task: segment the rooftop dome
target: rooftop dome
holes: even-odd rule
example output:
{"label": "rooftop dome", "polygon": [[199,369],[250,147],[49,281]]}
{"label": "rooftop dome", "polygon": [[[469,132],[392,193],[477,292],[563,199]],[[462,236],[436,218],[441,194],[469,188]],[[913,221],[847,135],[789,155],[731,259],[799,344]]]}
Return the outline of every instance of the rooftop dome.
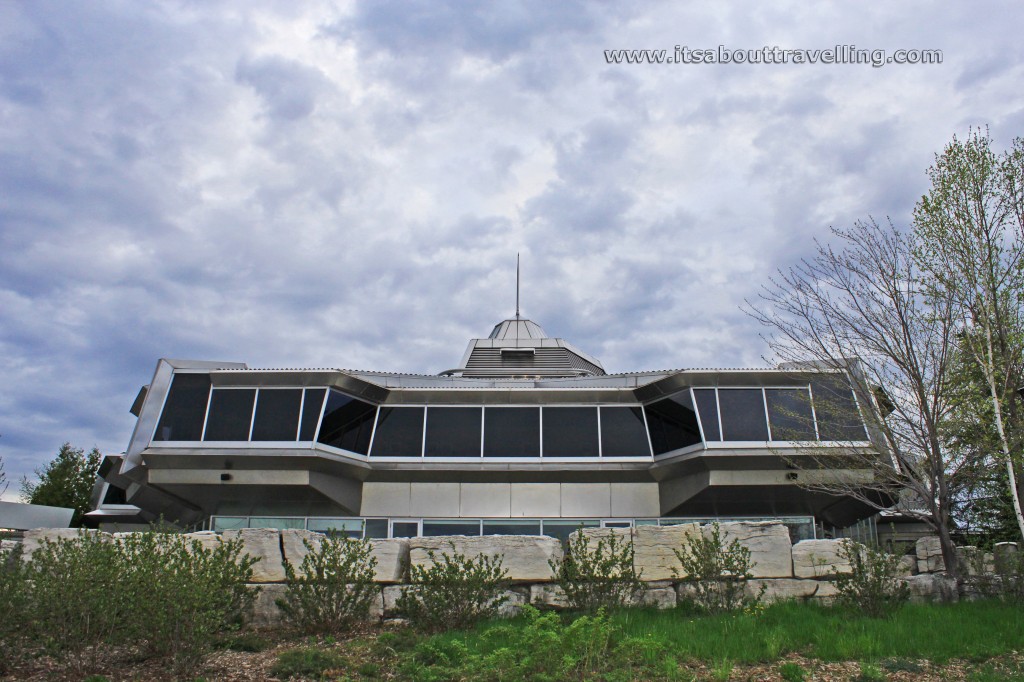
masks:
{"label": "rooftop dome", "polygon": [[547,334],[539,325],[532,321],[517,315],[515,318],[506,319],[495,326],[488,338],[498,340],[535,339],[548,338]]}

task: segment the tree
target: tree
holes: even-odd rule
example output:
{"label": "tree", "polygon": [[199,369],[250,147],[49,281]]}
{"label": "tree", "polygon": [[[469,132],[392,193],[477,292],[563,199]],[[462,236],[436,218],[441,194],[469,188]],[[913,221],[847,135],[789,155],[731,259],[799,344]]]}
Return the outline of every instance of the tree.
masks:
{"label": "tree", "polygon": [[965,141],[954,138],[928,171],[932,186],[914,208],[914,231],[919,236],[917,256],[926,272],[926,284],[934,296],[953,300],[956,317],[958,349],[965,361],[978,369],[985,385],[997,454],[1006,469],[1006,479],[1020,536],[1024,538],[1022,455],[1024,440],[1021,427],[1024,409],[1018,390],[1024,383],[1024,139],[1016,138],[1010,150],[1000,154],[993,152],[987,131],[973,130]]}
{"label": "tree", "polygon": [[35,470],[39,480],[35,483],[23,478],[21,489],[23,497],[31,504],[36,504],[70,508],[75,510],[71,524],[74,527],[80,526],[83,515],[89,510],[92,491],[102,457],[101,453],[94,447],[87,455],[82,448],[73,448],[69,443],[65,442],[54,459],[41,470]]}
{"label": "tree", "polygon": [[955,547],[952,539],[954,491],[950,479],[965,462],[950,458],[943,447],[940,429],[950,411],[946,387],[951,366],[954,325],[952,301],[927,294],[920,287],[921,273],[914,259],[914,237],[902,234],[893,226],[866,221],[846,230],[832,229],[840,245],[835,248],[818,242],[816,256],[780,273],[763,287],[758,304],[747,303],[747,311],[770,330],[766,338],[778,362],[846,371],[876,448],[806,448],[790,460],[809,473],[802,485],[823,492],[851,497],[879,511],[900,498],[914,500],[901,511],[931,526],[940,539],[945,565],[956,572]]}
{"label": "tree", "polygon": [[6,491],[8,487],[8,483],[4,469],[3,463],[3,459],[4,458],[0,457],[0,496],[2,496]]}

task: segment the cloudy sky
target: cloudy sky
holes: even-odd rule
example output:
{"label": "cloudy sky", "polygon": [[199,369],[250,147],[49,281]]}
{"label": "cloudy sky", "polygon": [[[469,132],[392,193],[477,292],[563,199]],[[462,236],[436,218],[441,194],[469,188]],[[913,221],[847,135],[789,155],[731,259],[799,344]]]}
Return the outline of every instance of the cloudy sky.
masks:
{"label": "cloudy sky", "polygon": [[[998,149],[1024,131],[1024,7],[1016,2],[969,3],[875,2],[598,3],[550,2],[179,2],[2,0],[0,6],[0,456],[13,483],[53,457],[62,442],[120,453],[134,424],[128,408],[160,357],[243,361],[252,366],[323,366],[435,373],[457,364],[468,340],[514,312],[515,254],[523,254],[523,313],[602,360],[609,371],[707,366],[757,366],[766,352],[757,325],[738,309],[776,269],[794,263],[837,227],[871,215],[904,224],[926,185],[925,170],[952,135],[988,125]],[[848,44],[869,50],[938,49],[942,64],[609,64],[605,49],[668,49],[819,49]]]}

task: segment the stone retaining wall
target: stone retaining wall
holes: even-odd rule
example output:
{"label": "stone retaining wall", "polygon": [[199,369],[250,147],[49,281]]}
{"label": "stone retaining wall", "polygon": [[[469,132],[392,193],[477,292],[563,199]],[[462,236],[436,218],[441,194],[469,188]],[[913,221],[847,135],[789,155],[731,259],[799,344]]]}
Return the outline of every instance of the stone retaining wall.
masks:
{"label": "stone retaining wall", "polygon": [[[454,551],[469,556],[501,556],[510,581],[504,612],[511,614],[527,602],[554,609],[566,608],[565,596],[555,583],[551,562],[562,559],[562,546],[557,539],[535,536],[458,536],[371,540],[372,556],[377,559],[376,578],[381,590],[372,610],[373,619],[396,617],[395,607],[409,565],[428,566],[433,556]],[[752,596],[764,588],[766,602],[789,599],[828,600],[837,593],[831,576],[850,572],[851,568],[838,552],[845,540],[806,540],[792,545],[785,525],[772,522],[738,522],[719,524],[724,543],[737,539],[750,550],[754,565],[746,588]],[[578,531],[595,540],[615,534],[633,542],[635,566],[645,584],[638,603],[668,609],[687,598],[689,587],[675,552],[698,534],[708,535],[713,527],[682,524],[674,526],[640,526],[630,529],[585,529]],[[253,616],[254,626],[277,624],[281,617],[275,601],[285,593],[285,559],[297,567],[307,552],[304,541],[314,546],[325,536],[303,530],[245,529],[223,533],[199,532],[185,535],[207,547],[235,537],[243,543],[243,551],[260,559],[253,568],[253,586],[261,588]],[[959,597],[958,584],[946,575],[937,537],[924,537],[917,542],[914,553],[903,558],[904,578],[915,600],[955,600]],[[992,554],[981,555],[975,547],[958,548],[964,574],[1005,570],[1017,549],[1016,543],[1000,543]],[[39,529],[25,532],[23,552],[29,559],[44,539],[72,538],[80,532],[73,529]]]}

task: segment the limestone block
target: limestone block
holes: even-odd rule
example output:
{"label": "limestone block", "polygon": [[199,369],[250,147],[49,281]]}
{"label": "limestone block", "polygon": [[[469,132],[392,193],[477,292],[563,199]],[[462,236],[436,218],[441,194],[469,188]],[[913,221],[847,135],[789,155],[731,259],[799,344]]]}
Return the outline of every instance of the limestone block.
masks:
{"label": "limestone block", "polygon": [[90,535],[109,538],[109,534],[94,530],[70,528],[40,528],[26,531],[23,537],[22,545],[23,549],[23,560],[27,561],[31,559],[33,552],[42,546],[45,541],[55,543],[61,540],[73,540],[82,535]]}
{"label": "limestone block", "polygon": [[834,583],[824,580],[800,579],[782,578],[784,579],[754,579],[747,581],[743,589],[747,597],[756,598],[764,587],[763,601],[767,603],[790,600],[804,600],[814,598],[832,598],[837,592]]}
{"label": "limestone block", "polygon": [[13,551],[22,544],[21,542],[13,540],[0,540],[0,557],[4,556]]}
{"label": "limestone block", "polygon": [[940,542],[938,536],[926,536],[918,539],[915,546],[915,550],[918,563],[918,573],[924,573],[940,572],[945,570],[945,564],[942,554]]}
{"label": "limestone block", "polygon": [[221,545],[221,538],[219,534],[213,531],[200,531],[191,533],[184,534],[184,538],[186,542],[186,546],[191,550],[193,543],[198,542],[201,548],[212,551]]}
{"label": "limestone block", "polygon": [[842,539],[822,539],[818,540],[806,540],[799,542],[792,546],[792,554],[794,575],[799,578],[826,578],[835,574],[847,574],[852,571],[852,567],[848,559],[843,556],[841,552],[846,543],[851,541]]}
{"label": "limestone block", "polygon": [[391,585],[385,585],[382,590],[382,605],[384,616],[389,617],[397,614],[397,603],[407,586]]}
{"label": "limestone block", "polygon": [[694,523],[666,526],[657,526],[649,525],[635,527],[632,537],[634,545],[634,567],[644,581],[667,580],[684,576],[681,565],[675,553],[688,543],[689,538],[700,533],[700,525]]}
{"label": "limestone block", "polygon": [[375,571],[375,581],[383,583],[398,583],[404,579],[409,558],[409,540],[402,538],[393,539],[378,539],[370,540],[371,548],[371,556],[377,560]]}
{"label": "limestone block", "polygon": [[284,529],[280,531],[282,555],[284,560],[288,561],[298,573],[301,564],[308,552],[304,542],[308,542],[314,549],[318,549],[324,535],[303,529]]}
{"label": "limestone block", "polygon": [[946,575],[929,573],[902,578],[904,582],[908,585],[912,601],[958,601],[958,591],[956,581]]}
{"label": "limestone block", "polygon": [[898,573],[899,577],[905,577],[917,574],[918,564],[916,556],[910,555],[905,555],[900,558]]}
{"label": "limestone block", "polygon": [[[1015,572],[1018,561],[1017,555],[1018,549],[1017,543],[1013,542],[996,543],[993,548],[994,569],[997,574],[1006,574]],[[29,536],[26,532],[26,541]]]}
{"label": "limestone block", "polygon": [[517,590],[504,590],[501,596],[506,597],[505,601],[498,607],[496,614],[498,618],[509,618],[514,617],[520,613],[524,604],[527,603],[528,596]]}
{"label": "limestone block", "polygon": [[280,531],[273,529],[241,529],[225,531],[223,535],[224,540],[240,539],[243,545],[242,552],[258,559],[257,563],[253,565],[253,582],[260,583],[283,582],[285,577],[282,560]]}
{"label": "limestone block", "polygon": [[[740,522],[724,523],[720,525],[723,543],[727,545],[735,539],[750,550],[753,567],[749,573],[756,578],[793,577],[792,547],[788,530],[782,523],[770,522]],[[704,536],[709,537],[714,526],[709,524],[701,528]]]}
{"label": "limestone block", "polygon": [[249,589],[260,589],[247,619],[249,625],[258,628],[279,627],[284,621],[284,615],[277,603],[277,599],[283,599],[288,586],[281,584],[250,584]]}
{"label": "limestone block", "polygon": [[530,586],[530,603],[542,608],[563,609],[568,608],[568,602],[565,594],[561,587],[553,584],[535,584]]}
{"label": "limestone block", "polygon": [[995,566],[994,553],[990,552],[986,552],[983,556],[983,565],[985,574],[991,574],[995,572]]}
{"label": "limestone block", "polygon": [[573,535],[581,533],[588,538],[592,544],[600,540],[607,540],[613,536],[618,538],[627,543],[632,539],[633,533],[633,528],[582,528],[574,532]]}
{"label": "limestone block", "polygon": [[677,601],[677,594],[674,588],[669,587],[661,588],[645,589],[642,594],[640,600],[640,605],[662,609],[668,609],[675,608]]}
{"label": "limestone block", "polygon": [[428,552],[432,551],[437,555],[456,552],[472,558],[478,555],[502,556],[502,566],[507,572],[509,580],[513,582],[529,582],[550,581],[555,576],[548,561],[562,559],[561,543],[555,538],[539,536],[452,536],[448,537],[422,537],[409,539],[409,560],[411,565],[425,567],[431,564]]}
{"label": "limestone block", "polygon": [[378,623],[384,618],[384,601],[382,592],[379,588],[371,601],[368,616],[368,621],[372,623]]}
{"label": "limestone block", "polygon": [[975,576],[980,574],[983,570],[983,555],[976,546],[961,546],[956,548],[956,553],[958,565],[962,576]]}

